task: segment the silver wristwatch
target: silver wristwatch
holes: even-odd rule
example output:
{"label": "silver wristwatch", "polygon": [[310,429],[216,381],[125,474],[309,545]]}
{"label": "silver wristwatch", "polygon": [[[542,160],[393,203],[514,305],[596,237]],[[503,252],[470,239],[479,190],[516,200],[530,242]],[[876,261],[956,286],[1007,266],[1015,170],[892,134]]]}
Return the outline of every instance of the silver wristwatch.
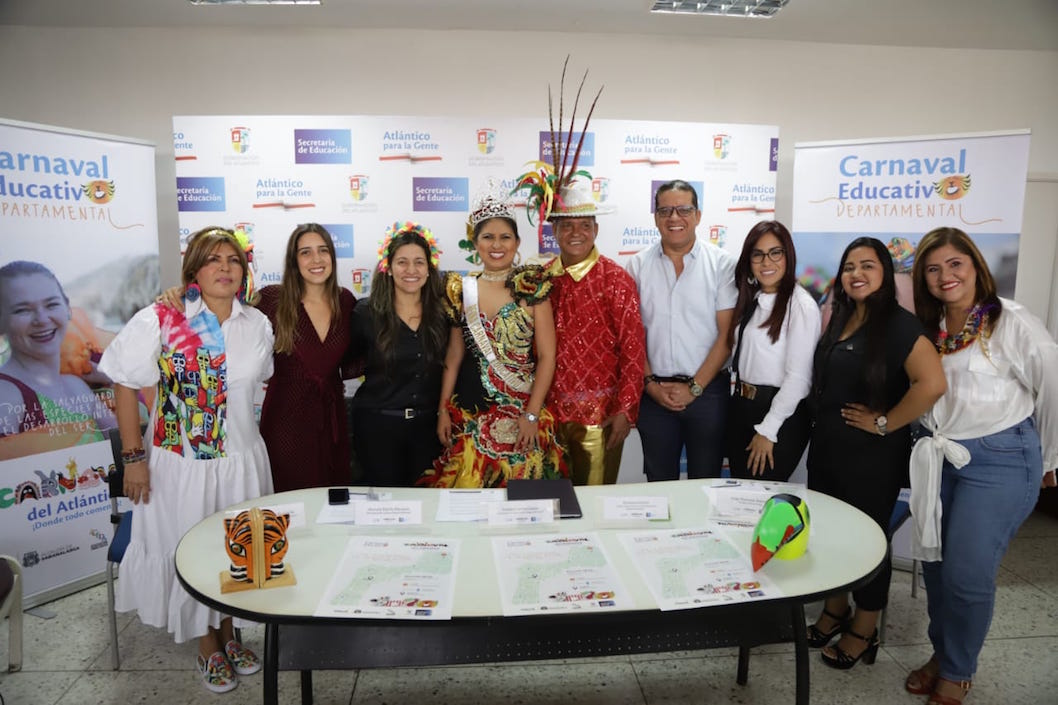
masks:
{"label": "silver wristwatch", "polygon": [[530,423],[537,423],[539,419],[539,415],[526,411],[523,415]]}
{"label": "silver wristwatch", "polygon": [[875,420],[875,425],[879,435],[884,436],[887,434],[887,417],[884,415],[879,415]]}

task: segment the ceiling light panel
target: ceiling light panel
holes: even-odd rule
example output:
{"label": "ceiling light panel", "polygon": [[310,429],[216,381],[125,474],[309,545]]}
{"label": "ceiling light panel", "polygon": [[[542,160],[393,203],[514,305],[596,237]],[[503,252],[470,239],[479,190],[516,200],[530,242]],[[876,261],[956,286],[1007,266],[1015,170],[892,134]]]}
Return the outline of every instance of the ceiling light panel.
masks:
{"label": "ceiling light panel", "polygon": [[789,0],[656,0],[651,9],[652,13],[717,15],[735,17],[760,18],[767,18],[771,17],[788,4]]}
{"label": "ceiling light panel", "polygon": [[236,5],[313,5],[317,6],[322,4],[322,0],[188,0],[190,4],[199,6]]}

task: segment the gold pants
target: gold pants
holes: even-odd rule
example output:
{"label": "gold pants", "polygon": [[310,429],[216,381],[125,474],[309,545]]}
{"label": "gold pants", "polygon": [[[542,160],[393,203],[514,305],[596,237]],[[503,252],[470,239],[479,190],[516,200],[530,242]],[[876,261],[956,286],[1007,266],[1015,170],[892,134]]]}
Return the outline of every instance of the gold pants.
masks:
{"label": "gold pants", "polygon": [[613,427],[608,426],[604,428],[598,425],[587,425],[571,422],[558,423],[558,439],[567,453],[567,459],[574,485],[588,485],[615,484],[618,476],[623,448],[623,443],[609,450],[604,447]]}

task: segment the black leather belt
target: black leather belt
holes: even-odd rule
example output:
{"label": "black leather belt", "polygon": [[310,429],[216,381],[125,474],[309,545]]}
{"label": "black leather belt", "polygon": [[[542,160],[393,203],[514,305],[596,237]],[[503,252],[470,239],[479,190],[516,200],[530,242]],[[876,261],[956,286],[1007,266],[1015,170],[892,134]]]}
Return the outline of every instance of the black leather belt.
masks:
{"label": "black leather belt", "polygon": [[689,384],[693,378],[689,375],[674,375],[668,376],[650,375],[650,380],[661,383],[680,383]]}
{"label": "black leather belt", "polygon": [[[693,378],[691,375],[673,375],[669,376],[651,375],[648,376],[649,380],[661,383],[678,383],[689,384]],[[726,378],[730,376],[730,368],[724,368],[718,372],[717,377],[722,377]]]}
{"label": "black leather belt", "polygon": [[378,411],[381,415],[402,418],[406,420],[410,420],[422,416],[430,414],[436,414],[436,410],[428,409],[422,409],[406,408],[404,409],[383,409]]}

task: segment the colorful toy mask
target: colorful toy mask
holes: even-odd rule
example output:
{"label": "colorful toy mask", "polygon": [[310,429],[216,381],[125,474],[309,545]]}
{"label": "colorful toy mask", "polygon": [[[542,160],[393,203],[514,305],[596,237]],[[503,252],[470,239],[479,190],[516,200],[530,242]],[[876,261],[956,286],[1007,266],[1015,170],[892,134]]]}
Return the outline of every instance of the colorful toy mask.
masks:
{"label": "colorful toy mask", "polygon": [[751,546],[751,557],[754,570],[759,570],[772,556],[784,560],[794,559],[803,555],[807,548],[810,524],[810,518],[807,504],[801,498],[791,494],[782,493],[773,496],[765,504],[760,518],[753,532],[753,542]]}

